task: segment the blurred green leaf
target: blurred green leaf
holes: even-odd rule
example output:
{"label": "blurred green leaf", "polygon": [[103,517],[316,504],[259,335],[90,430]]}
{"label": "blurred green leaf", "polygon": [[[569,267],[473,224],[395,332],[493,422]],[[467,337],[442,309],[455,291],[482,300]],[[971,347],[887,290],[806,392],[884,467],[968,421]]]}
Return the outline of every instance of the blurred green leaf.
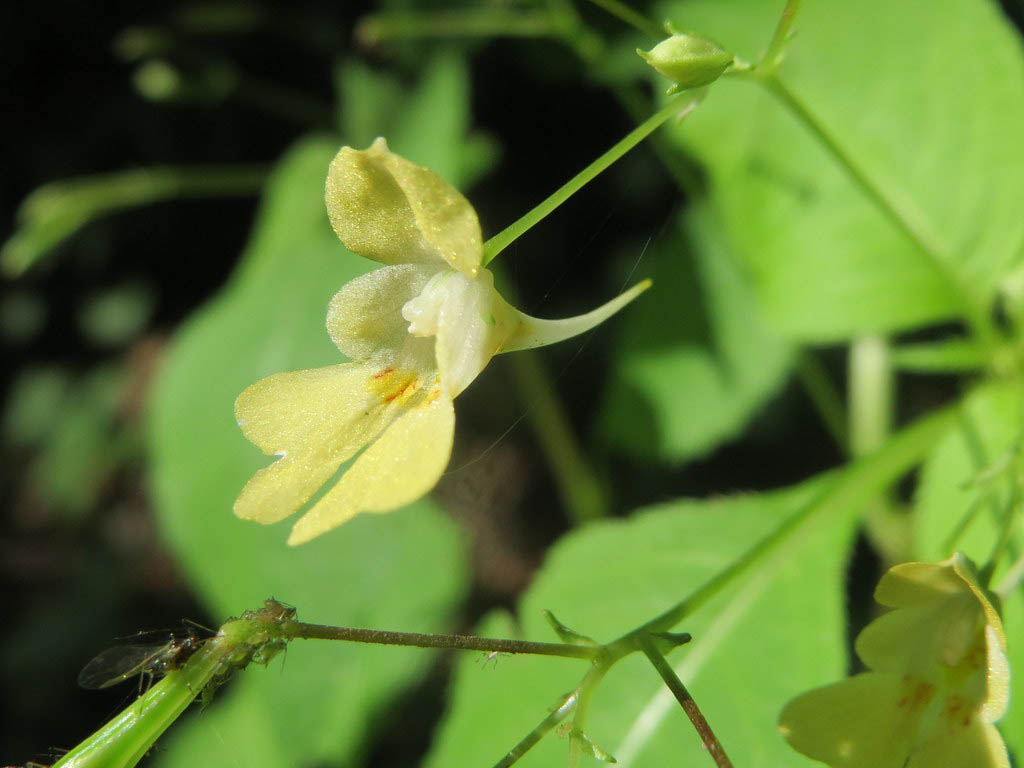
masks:
{"label": "blurred green leaf", "polygon": [[12,290],[4,292],[0,297],[0,340],[10,344],[25,344],[34,340],[43,328],[47,319],[48,309],[42,297],[32,292]]}
{"label": "blurred green leaf", "polygon": [[151,291],[144,285],[137,283],[127,283],[112,288],[102,293],[88,298],[79,311],[79,323],[85,336],[94,343],[105,346],[115,346],[127,343],[142,332],[149,320],[153,307],[153,297]]}
{"label": "blurred green leaf", "polygon": [[[672,653],[670,661],[698,703],[736,765],[811,765],[785,745],[775,726],[779,710],[790,697],[811,687],[842,678],[846,664],[842,553],[850,542],[851,516],[817,520],[677,628],[694,634],[693,642]],[[551,609],[570,626],[605,643],[656,615],[727,567],[746,549],[815,495],[821,484],[814,482],[780,492],[707,501],[678,501],[645,510],[628,519],[594,523],[561,539],[519,607],[524,638],[554,640],[541,611]],[[453,690],[453,703],[426,764],[430,768],[491,765],[547,715],[547,708],[579,682],[587,664],[560,659],[529,657],[500,658],[490,666],[471,656],[460,661]],[[710,762],[686,717],[647,660],[638,654],[616,665],[595,694],[586,734],[617,758],[620,766],[700,764]],[[520,761],[523,767],[559,765],[568,747],[552,734]],[[514,632],[508,615],[492,614],[477,630],[482,634]]]}
{"label": "blurred green leaf", "polygon": [[[781,77],[874,180],[913,214],[949,256],[946,267],[982,301],[990,297],[999,279],[1021,258],[1024,223],[1019,204],[1024,195],[1024,61],[1020,40],[995,3],[982,0],[941,0],[923,5],[915,0],[870,0],[858,3],[833,0],[803,4]],[[713,199],[736,249],[753,266],[759,297],[770,320],[794,337],[818,341],[843,339],[862,332],[895,330],[955,316],[962,300],[935,266],[878,210],[815,137],[764,90],[749,82],[716,82],[709,99],[673,136],[699,154],[709,168]],[[660,15],[708,35],[753,61],[768,41],[782,4],[774,0],[697,0],[660,6]]]}
{"label": "blurred green leaf", "polygon": [[[935,562],[949,557],[953,551],[947,546],[950,536],[961,524],[966,513],[977,503],[980,492],[990,488],[1000,514],[1005,510],[1010,475],[1024,473],[1024,454],[1020,451],[1024,436],[1024,392],[1018,382],[985,385],[964,400],[963,428],[951,431],[937,446],[923,468],[915,500],[914,541],[916,559]],[[985,564],[996,541],[998,526],[996,512],[988,500],[983,500],[953,548],[968,555],[980,566]],[[1010,689],[1019,689],[1024,660],[1024,590],[1019,587],[1003,606],[1013,677]],[[1024,698],[1013,695],[1009,712],[1000,725],[1006,740],[1019,756],[1024,754]],[[1024,534],[1019,523],[1021,513],[1018,500],[1016,531],[1012,537],[1010,551],[1014,557],[1024,551]],[[1004,568],[999,568],[992,585],[997,584]]]}
{"label": "blurred green leaf", "polygon": [[714,224],[712,212],[705,206],[692,207],[655,245],[647,263],[653,265],[654,288],[621,321],[616,347],[618,363],[612,372],[602,407],[599,428],[605,441],[641,457],[680,461],[705,453],[723,441],[736,436],[754,413],[784,382],[792,359],[787,345],[764,327],[758,314],[751,287]]}
{"label": "blurred green leaf", "polygon": [[[22,422],[20,426],[36,433],[42,440],[39,453],[29,471],[29,482],[45,503],[62,515],[79,516],[92,509],[112,472],[125,457],[137,434],[117,422],[126,384],[126,370],[114,367],[99,367],[69,386],[57,403],[53,399],[61,389],[61,383],[44,378],[28,382],[41,386],[43,390],[32,395],[39,400],[33,403],[20,400],[30,408],[38,409],[35,414],[25,414],[36,420],[34,424]],[[55,406],[55,417],[50,424],[40,410],[45,406]]]}
{"label": "blurred green leaf", "polygon": [[60,420],[62,403],[70,386],[69,375],[57,368],[30,368],[20,372],[14,380],[5,406],[4,421],[4,439],[22,448],[39,444],[51,433]]}
{"label": "blurred green leaf", "polygon": [[[272,595],[297,606],[301,618],[318,622],[438,632],[467,586],[465,555],[456,528],[426,499],[389,515],[365,515],[299,549],[285,546],[288,524],[266,527],[234,518],[231,504],[249,476],[268,460],[243,438],[233,419],[233,399],[249,384],[271,373],[339,362],[339,355],[323,327],[329,297],[345,282],[379,265],[348,253],[330,230],[323,201],[325,170],[341,142],[326,138],[305,140],[282,159],[269,184],[251,242],[230,285],[179,333],[161,376],[154,401],[151,442],[155,466],[153,484],[164,532],[193,584],[214,615],[236,614]],[[426,668],[432,657],[428,652],[302,641],[291,648],[283,674],[253,671],[191,726],[172,732],[162,764],[173,766],[204,764],[280,766],[335,762],[354,764],[389,700]],[[417,112],[419,159],[459,185],[457,147],[465,131],[465,121],[451,121],[447,102],[465,101],[463,67],[434,61],[425,69],[424,82],[448,84],[433,94],[435,112]],[[378,123],[376,131],[391,136],[397,133]],[[410,100],[425,98],[426,87]]]}

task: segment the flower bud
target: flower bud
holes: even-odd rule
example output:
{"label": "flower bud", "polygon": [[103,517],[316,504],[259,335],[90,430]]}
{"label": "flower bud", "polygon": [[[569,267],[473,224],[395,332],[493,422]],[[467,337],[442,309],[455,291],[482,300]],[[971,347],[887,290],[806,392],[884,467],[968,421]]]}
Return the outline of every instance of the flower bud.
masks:
{"label": "flower bud", "polygon": [[670,92],[703,86],[708,84],[719,78],[733,61],[733,56],[712,40],[692,33],[677,32],[670,28],[672,36],[662,41],[648,52],[637,48],[637,53],[655,70],[675,83]]}

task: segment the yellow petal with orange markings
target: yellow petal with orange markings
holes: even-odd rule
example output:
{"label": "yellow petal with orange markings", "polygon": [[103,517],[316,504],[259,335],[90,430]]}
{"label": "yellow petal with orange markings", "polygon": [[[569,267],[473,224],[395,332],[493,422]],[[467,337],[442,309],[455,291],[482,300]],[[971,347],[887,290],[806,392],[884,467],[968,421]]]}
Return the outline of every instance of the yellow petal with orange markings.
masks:
{"label": "yellow petal with orange markings", "polygon": [[444,263],[470,276],[476,276],[482,260],[482,237],[476,213],[467,200],[453,187],[436,174],[390,152],[384,138],[379,138],[366,150],[360,151],[344,146],[332,161],[328,173],[325,198],[331,224],[341,241],[355,254],[386,264],[415,263]]}
{"label": "yellow petal with orange markings", "polygon": [[395,402],[416,378],[413,374],[397,381],[394,371],[363,363],[349,363],[316,369],[276,374],[253,384],[238,397],[235,408],[236,417],[246,437],[268,454],[279,454],[281,458],[255,474],[245,486],[234,505],[236,516],[265,523],[276,522],[296,511],[337,471],[338,467],[379,434],[395,419],[403,402]]}
{"label": "yellow petal with orange markings", "polygon": [[394,422],[352,465],[333,488],[318,501],[294,526],[288,544],[295,545],[306,542],[364,512],[386,512],[412,502],[426,493],[437,483],[449,460],[454,433],[454,408],[450,398],[439,397],[430,403],[413,407]]}

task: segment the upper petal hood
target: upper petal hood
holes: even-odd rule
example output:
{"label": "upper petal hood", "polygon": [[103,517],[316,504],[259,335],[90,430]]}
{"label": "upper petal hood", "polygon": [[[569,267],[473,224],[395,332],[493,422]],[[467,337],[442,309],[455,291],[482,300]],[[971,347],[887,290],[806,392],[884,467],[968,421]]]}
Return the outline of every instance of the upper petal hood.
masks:
{"label": "upper petal hood", "polygon": [[389,151],[384,138],[378,138],[366,151],[343,147],[332,161],[328,173],[325,198],[330,220],[335,231],[346,247],[361,256],[387,264],[414,263],[445,263],[466,274],[474,277],[480,267],[482,256],[482,238],[478,219],[471,205],[457,190],[437,175]]}

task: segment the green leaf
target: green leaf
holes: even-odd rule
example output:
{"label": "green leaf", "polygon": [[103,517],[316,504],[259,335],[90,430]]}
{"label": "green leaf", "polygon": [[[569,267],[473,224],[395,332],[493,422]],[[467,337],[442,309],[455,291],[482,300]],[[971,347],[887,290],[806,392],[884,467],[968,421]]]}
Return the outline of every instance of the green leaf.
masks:
{"label": "green leaf", "polygon": [[[246,480],[268,460],[243,438],[233,418],[233,401],[247,385],[274,372],[337,363],[342,359],[324,329],[325,308],[333,293],[347,281],[379,265],[348,253],[330,229],[323,201],[325,171],[341,141],[310,138],[283,157],[269,183],[253,235],[237,271],[221,294],[180,330],[162,370],[153,405],[150,444],[154,464],[153,489],[165,536],[200,597],[218,619],[258,605],[270,595],[296,606],[302,620],[427,632],[444,631],[446,618],[464,594],[468,578],[463,547],[455,526],[426,499],[389,515],[365,515],[301,548],[285,546],[289,525],[263,526],[236,519],[230,508]],[[319,642],[297,642],[292,645],[283,672],[248,671],[235,689],[219,696],[210,710],[194,717],[192,727],[172,730],[161,759],[166,766],[222,765],[279,766],[357,762],[368,735],[391,699],[431,663],[430,652]],[[441,166],[450,161],[466,127],[444,116],[419,122],[420,161],[436,167],[428,153],[434,146]],[[425,80],[449,85],[432,93],[437,111],[446,112],[446,99],[465,99],[462,70],[447,63],[426,67]],[[460,184],[458,169],[449,168],[449,178]],[[409,97],[412,102],[425,97],[422,91]]]}
{"label": "green leaf", "polygon": [[648,263],[653,264],[654,288],[621,319],[616,347],[619,364],[612,370],[601,410],[599,429],[604,440],[639,457],[676,461],[693,458],[736,436],[756,411],[783,383],[793,361],[787,344],[763,326],[756,307],[752,288],[723,239],[708,206],[693,206],[655,246]]}
{"label": "green leaf", "polygon": [[[978,304],[989,300],[999,279],[1021,259],[1024,224],[1018,205],[1024,194],[1024,58],[1019,39],[994,2],[983,0],[868,0],[859,3],[825,0],[803,5],[780,77],[885,194],[903,207],[939,249],[937,261],[926,256],[878,208],[810,131],[763,89],[748,81],[717,82],[705,104],[673,135],[699,155],[708,167],[713,199],[735,248],[753,268],[759,297],[770,320],[793,337],[818,341],[840,340],[860,333],[901,329],[955,316],[964,301],[955,285],[968,286]],[[766,44],[782,4],[773,0],[698,0],[662,6],[663,14],[716,39],[748,60],[755,60]]]}
{"label": "green leaf", "polygon": [[[963,405],[962,427],[951,431],[936,447],[923,468],[915,502],[915,558],[932,562],[948,558],[953,552],[947,545],[951,534],[961,523],[965,514],[978,500],[979,492],[990,488],[998,504],[1004,505],[1008,496],[1008,473],[1024,473],[1024,455],[1020,450],[1024,432],[1024,393],[1019,382],[985,384],[966,398]],[[998,526],[994,510],[987,501],[982,501],[954,548],[967,554],[980,566],[985,564],[996,541]],[[1024,660],[1024,591],[1019,587],[1003,605],[1012,674],[1011,688],[1019,691]],[[1020,755],[1024,753],[1024,699],[1013,695],[1009,712],[1000,725],[1008,744]],[[1024,551],[1024,539],[1019,522],[1021,513],[1018,505],[1016,531],[1011,540],[1010,551],[1014,557]],[[995,586],[1005,567],[996,570]]]}
{"label": "green leaf", "polygon": [[[850,541],[850,516],[818,519],[678,627],[695,638],[668,657],[698,703],[736,765],[811,765],[785,745],[775,726],[779,710],[790,697],[811,687],[840,679],[845,671],[842,553]],[[680,501],[645,510],[628,519],[594,523],[560,540],[518,610],[525,638],[551,639],[542,609],[552,609],[570,625],[604,643],[645,622],[711,578],[813,496],[822,485],[814,482],[780,492],[707,501]],[[563,659],[528,657],[502,658],[490,666],[471,656],[459,662],[453,692],[453,703],[426,764],[430,768],[491,765],[546,716],[548,707],[580,681],[587,664]],[[637,654],[615,665],[595,695],[585,734],[617,758],[619,766],[703,764],[709,761],[686,717],[645,658]],[[557,765],[566,758],[567,744],[552,733],[521,760],[522,767]],[[506,636],[514,629],[506,613],[489,615],[478,632]]]}

